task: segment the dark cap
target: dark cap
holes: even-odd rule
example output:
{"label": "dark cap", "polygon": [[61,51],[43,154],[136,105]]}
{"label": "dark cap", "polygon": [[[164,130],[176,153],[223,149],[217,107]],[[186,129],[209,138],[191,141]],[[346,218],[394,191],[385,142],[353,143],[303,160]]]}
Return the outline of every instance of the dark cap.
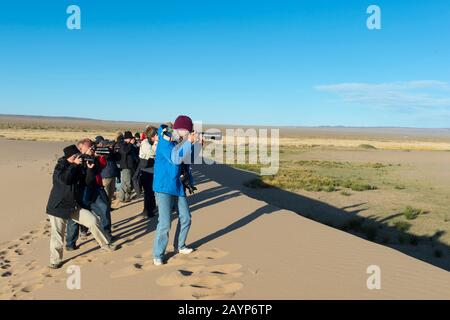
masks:
{"label": "dark cap", "polygon": [[69,145],[71,146],[68,146],[63,149],[64,153],[64,155],[66,158],[70,158],[72,156],[80,153],[79,149],[74,145]]}
{"label": "dark cap", "polygon": [[100,136],[95,137],[95,143],[97,144],[105,140],[104,137],[99,135]]}
{"label": "dark cap", "polygon": [[134,138],[132,133],[129,131],[125,131],[123,137],[123,139],[132,139]]}

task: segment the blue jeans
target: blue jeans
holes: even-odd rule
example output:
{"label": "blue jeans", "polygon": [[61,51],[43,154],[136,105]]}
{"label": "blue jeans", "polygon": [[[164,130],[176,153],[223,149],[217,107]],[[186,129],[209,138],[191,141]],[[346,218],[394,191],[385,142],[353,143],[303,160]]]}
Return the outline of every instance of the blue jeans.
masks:
{"label": "blue jeans", "polygon": [[[100,221],[100,227],[103,232],[107,237],[111,238],[111,215],[109,201],[106,191],[102,188],[98,188],[94,190],[95,194],[95,201],[90,204],[89,208],[93,213],[99,217]],[[66,247],[70,247],[74,248],[78,239],[80,225],[71,219],[67,222],[66,237]]]}
{"label": "blue jeans", "polygon": [[175,203],[177,204],[179,217],[177,230],[179,230],[178,235],[178,240],[177,244],[179,249],[185,248],[185,243],[191,224],[191,216],[186,197],[179,197],[164,193],[155,192],[156,198],[157,199],[159,215],[157,228],[153,248],[153,257],[156,259],[162,259],[168,244],[170,227],[171,227],[171,213],[173,210]]}

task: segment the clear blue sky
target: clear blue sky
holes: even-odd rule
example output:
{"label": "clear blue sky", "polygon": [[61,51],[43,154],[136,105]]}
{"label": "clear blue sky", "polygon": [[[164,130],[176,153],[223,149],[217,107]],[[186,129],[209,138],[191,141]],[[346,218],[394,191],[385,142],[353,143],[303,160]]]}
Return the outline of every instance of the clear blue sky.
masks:
{"label": "clear blue sky", "polygon": [[[0,8],[0,113],[87,117],[117,120],[137,120],[160,121],[173,120],[177,114],[189,114],[195,120],[211,123],[290,125],[403,126],[424,127],[450,127],[450,0],[379,1],[347,0],[268,1],[262,0],[200,0],[118,1],[82,0],[24,1],[1,1]],[[382,12],[382,30],[371,31],[366,28],[367,8],[371,4],[380,5]],[[71,3],[81,7],[81,30],[67,30],[66,25],[66,9]]]}

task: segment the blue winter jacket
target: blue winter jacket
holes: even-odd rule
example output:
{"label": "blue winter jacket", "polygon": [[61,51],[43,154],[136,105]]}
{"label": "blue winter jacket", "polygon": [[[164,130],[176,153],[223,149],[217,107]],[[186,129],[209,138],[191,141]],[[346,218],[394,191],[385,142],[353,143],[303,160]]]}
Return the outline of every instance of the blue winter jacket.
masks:
{"label": "blue winter jacket", "polygon": [[[161,126],[158,130],[158,142],[156,150],[154,168],[153,191],[157,192],[169,194],[176,196],[186,196],[185,191],[180,178],[181,172],[181,162],[190,163],[186,160],[191,158],[192,150],[193,146],[190,141],[182,142],[180,146],[175,142],[166,140],[163,136],[163,132],[164,126]],[[192,176],[190,178],[192,182]]]}

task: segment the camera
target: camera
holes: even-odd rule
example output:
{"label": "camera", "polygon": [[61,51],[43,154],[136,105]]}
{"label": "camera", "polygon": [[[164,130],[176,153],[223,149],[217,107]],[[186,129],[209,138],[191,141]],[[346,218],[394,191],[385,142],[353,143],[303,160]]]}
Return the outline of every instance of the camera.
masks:
{"label": "camera", "polygon": [[183,163],[181,165],[181,173],[180,178],[182,185],[183,183],[184,188],[188,190],[190,194],[193,194],[197,189],[196,187],[192,185],[189,175],[189,166]]}
{"label": "camera", "polygon": [[201,137],[203,137],[204,140],[222,140],[222,133],[219,131],[215,132],[202,132],[200,133]]}
{"label": "camera", "polygon": [[97,144],[93,146],[92,150],[97,154],[106,156],[109,155],[114,152],[118,152],[119,146],[115,141],[107,140],[103,140]]}
{"label": "camera", "polygon": [[102,155],[109,155],[111,153],[111,149],[110,147],[96,146],[93,148],[93,152],[94,150],[95,154]]}
{"label": "camera", "polygon": [[95,162],[95,158],[96,157],[85,154],[81,154],[80,157],[82,160],[82,166],[87,166],[87,164],[94,164]]}

